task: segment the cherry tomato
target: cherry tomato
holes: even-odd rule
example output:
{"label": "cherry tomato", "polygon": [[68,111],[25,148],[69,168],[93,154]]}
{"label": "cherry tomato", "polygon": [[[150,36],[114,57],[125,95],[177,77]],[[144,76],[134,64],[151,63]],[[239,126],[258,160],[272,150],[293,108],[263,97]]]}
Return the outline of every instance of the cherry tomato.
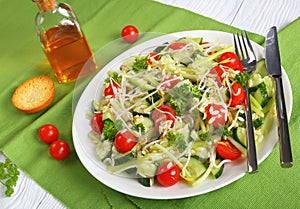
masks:
{"label": "cherry tomato", "polygon": [[130,151],[136,144],[137,142],[135,137],[131,132],[127,130],[122,130],[124,131],[119,131],[115,137],[114,141],[114,145],[117,150],[121,153],[125,153]]}
{"label": "cherry tomato", "polygon": [[234,160],[238,158],[242,155],[241,151],[234,146],[229,140],[221,140],[217,143],[216,150],[220,157],[222,157],[224,159]]}
{"label": "cherry tomato", "polygon": [[120,89],[120,85],[118,83],[114,82],[109,84],[108,85],[104,90],[104,95],[105,97],[110,96],[114,98],[115,94],[115,92],[119,87]]}
{"label": "cherry tomato", "polygon": [[243,72],[243,66],[236,54],[232,52],[226,52],[224,53],[219,57],[218,62],[222,64],[224,66],[226,66],[235,70],[239,70],[239,71]]}
{"label": "cherry tomato", "polygon": [[49,148],[49,152],[52,157],[57,160],[62,160],[66,158],[69,154],[70,152],[70,148],[67,142],[66,142],[62,140],[57,140],[53,142],[52,142]]}
{"label": "cherry tomato", "polygon": [[58,130],[54,125],[50,124],[44,124],[46,125],[41,126],[39,130],[38,135],[41,141],[47,144],[49,144],[58,139],[59,135],[59,131]]}
{"label": "cherry tomato", "polygon": [[210,123],[212,123],[217,129],[219,126],[220,125],[225,125],[227,120],[226,116],[227,110],[227,108],[220,104],[216,104],[213,103],[209,104],[205,107],[205,111],[208,119],[209,119]]}
{"label": "cherry tomato", "polygon": [[151,117],[155,124],[155,127],[156,131],[159,131],[159,127],[161,122],[169,120],[172,121],[171,125],[171,129],[174,126],[176,114],[175,112],[170,106],[166,105],[162,105],[160,106],[152,112]]}
{"label": "cherry tomato", "polygon": [[147,64],[150,65],[152,65],[151,57],[152,58],[155,60],[158,60],[159,58],[159,54],[158,56],[156,52],[151,52],[151,54],[150,52],[147,60]]}
{"label": "cherry tomato", "polygon": [[186,47],[186,44],[182,42],[175,42],[171,44],[170,43],[169,48],[170,48],[174,50],[178,50],[184,47],[185,45]]}
{"label": "cherry tomato", "polygon": [[210,74],[215,74],[217,75],[216,79],[219,86],[222,86],[222,83],[225,78],[225,76],[223,75],[226,71],[219,66],[217,66],[213,67],[210,71]]}
{"label": "cherry tomato", "polygon": [[161,87],[161,89],[165,92],[169,92],[169,90],[173,88],[173,87],[181,80],[177,78],[173,78],[169,77],[170,78],[166,78],[161,82],[164,83]]}
{"label": "cherry tomato", "polygon": [[156,176],[157,179],[160,184],[167,187],[175,184],[179,181],[180,177],[180,173],[181,171],[178,165],[170,161],[164,163],[159,166],[157,171]]}
{"label": "cherry tomato", "polygon": [[246,94],[243,88],[240,84],[236,83],[233,83],[231,87],[232,91],[231,98],[231,102],[230,106],[234,107],[241,104],[245,101],[246,95]]}
{"label": "cherry tomato", "polygon": [[104,127],[104,125],[102,119],[102,113],[95,113],[90,120],[90,125],[92,129],[95,133],[101,134]]}
{"label": "cherry tomato", "polygon": [[129,43],[132,43],[138,40],[139,34],[138,30],[135,26],[131,25],[128,25],[123,28],[121,33],[123,40]]}

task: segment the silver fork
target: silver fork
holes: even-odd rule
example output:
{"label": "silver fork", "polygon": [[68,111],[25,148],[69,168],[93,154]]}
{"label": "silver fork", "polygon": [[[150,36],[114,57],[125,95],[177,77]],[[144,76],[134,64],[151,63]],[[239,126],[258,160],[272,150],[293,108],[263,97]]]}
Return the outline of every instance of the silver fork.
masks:
{"label": "silver fork", "polygon": [[[237,32],[235,36],[233,33],[234,44],[235,48],[235,51],[241,62],[242,62],[244,71],[248,72],[249,76],[255,71],[256,67],[256,59],[254,51],[247,34],[246,31],[241,31],[240,36]],[[246,117],[247,140],[247,147],[248,173],[256,172],[258,170],[257,159],[254,132],[253,125],[252,116],[248,86],[248,80],[245,87],[247,105],[245,105]]]}

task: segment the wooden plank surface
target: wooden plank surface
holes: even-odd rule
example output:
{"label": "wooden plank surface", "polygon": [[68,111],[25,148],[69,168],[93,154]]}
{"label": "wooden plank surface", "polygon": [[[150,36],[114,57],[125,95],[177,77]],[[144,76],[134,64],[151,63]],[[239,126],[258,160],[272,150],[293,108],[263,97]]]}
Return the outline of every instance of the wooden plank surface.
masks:
{"label": "wooden plank surface", "polygon": [[[269,28],[275,25],[279,30],[283,28],[298,17],[300,16],[300,0],[263,0],[265,1],[257,0],[176,0],[155,0],[159,2],[183,8],[191,11],[217,20],[224,23],[243,29],[263,35],[266,35]],[[65,207],[58,201],[40,187],[25,174],[21,172],[15,191],[14,195],[9,198],[5,197],[4,192],[4,188],[0,186],[0,208],[3,209],[51,209],[64,209]],[[4,161],[5,157],[0,153],[0,161]]]}

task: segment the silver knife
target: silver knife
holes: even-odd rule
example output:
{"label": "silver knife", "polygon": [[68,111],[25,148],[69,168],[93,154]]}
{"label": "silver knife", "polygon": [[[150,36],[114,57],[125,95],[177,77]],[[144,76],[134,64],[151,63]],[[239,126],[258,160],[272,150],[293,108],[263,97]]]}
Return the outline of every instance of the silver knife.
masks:
{"label": "silver knife", "polygon": [[265,45],[266,47],[266,65],[268,74],[272,76],[275,80],[276,86],[276,100],[277,106],[278,128],[279,139],[280,155],[280,159],[281,167],[287,168],[292,167],[293,163],[289,131],[287,117],[285,101],[282,81],[282,77],[280,57],[279,49],[278,44],[277,30],[274,25],[267,34]]}

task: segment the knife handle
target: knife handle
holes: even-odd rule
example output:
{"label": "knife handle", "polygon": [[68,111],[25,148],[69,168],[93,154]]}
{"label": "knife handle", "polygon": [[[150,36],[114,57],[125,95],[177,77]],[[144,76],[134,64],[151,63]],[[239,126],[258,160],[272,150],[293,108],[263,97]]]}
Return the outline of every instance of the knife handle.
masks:
{"label": "knife handle", "polygon": [[281,167],[288,168],[288,167],[292,167],[293,163],[291,148],[290,142],[290,138],[288,125],[286,109],[284,95],[283,89],[282,78],[281,77],[277,77],[275,78],[276,88],[276,97],[277,107],[278,127],[279,140],[280,154],[280,159]]}

